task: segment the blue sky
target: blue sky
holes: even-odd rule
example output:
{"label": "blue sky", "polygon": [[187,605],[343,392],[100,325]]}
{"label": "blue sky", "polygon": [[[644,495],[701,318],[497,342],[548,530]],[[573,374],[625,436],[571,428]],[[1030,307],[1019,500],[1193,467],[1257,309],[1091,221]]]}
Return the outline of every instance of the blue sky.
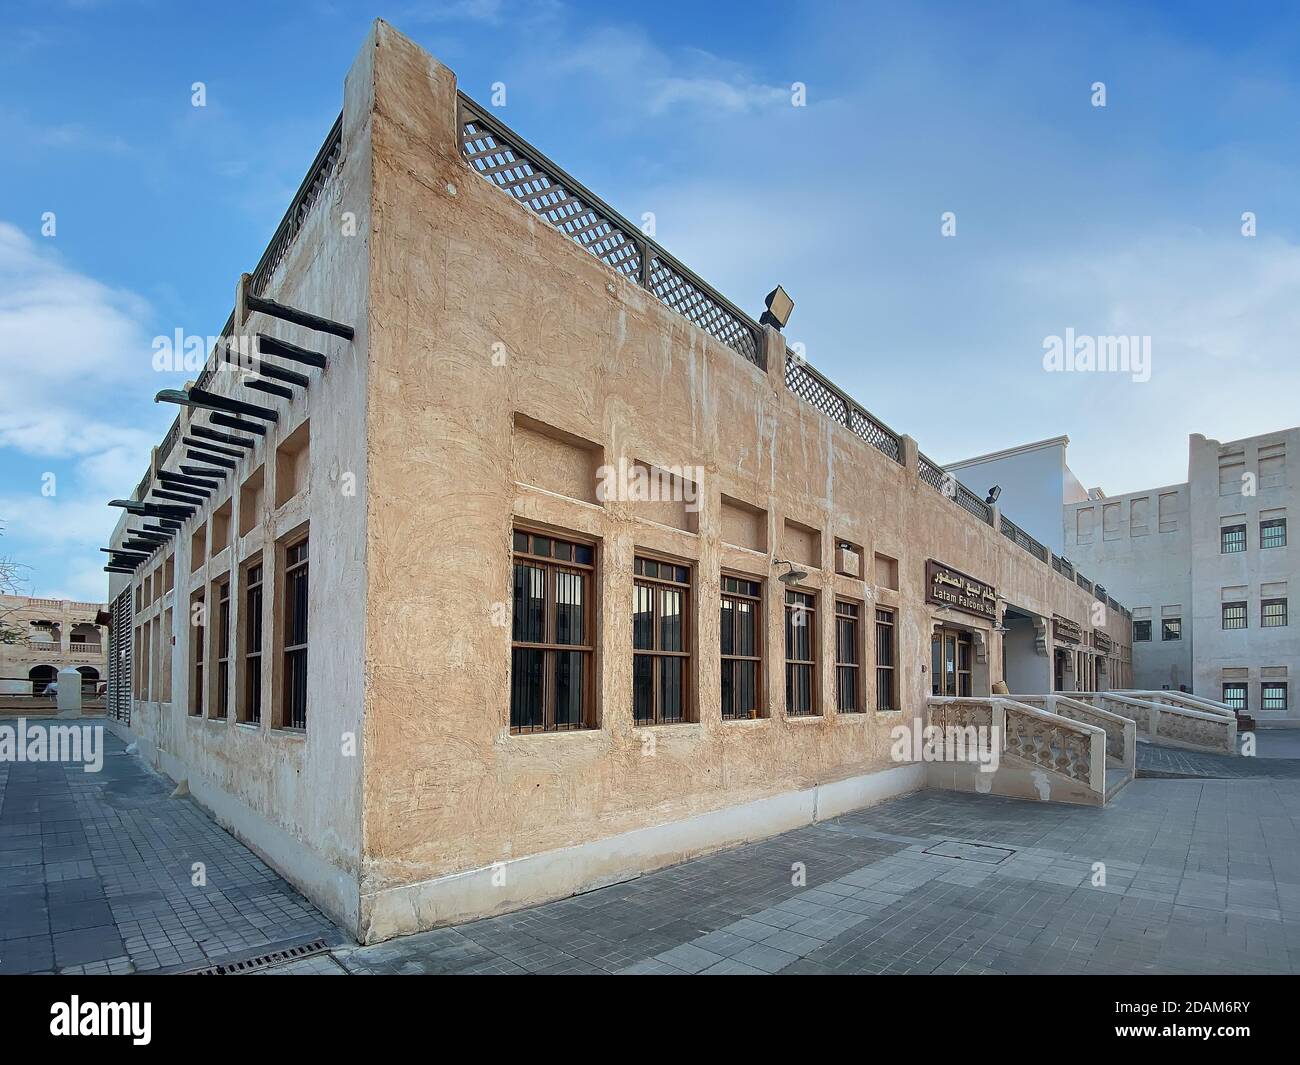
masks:
{"label": "blue sky", "polygon": [[[151,341],[157,335],[217,333],[229,314],[236,277],[255,263],[341,104],[342,80],[373,17],[381,15],[457,71],[462,89],[485,103],[499,80],[508,92],[500,117],[633,220],[653,211],[659,241],[735,302],[757,314],[764,294],[779,281],[798,303],[787,334],[826,375],[941,462],[1066,432],[1080,480],[1115,493],[1184,480],[1189,432],[1230,440],[1300,423],[1300,214],[1295,201],[1300,182],[1300,15],[1291,4],[663,4],[462,2],[186,4],[139,0],[6,0],[0,13],[0,471],[0,554],[25,562],[31,594],[97,600],[106,589],[100,553],[116,516],[104,501],[130,492],[175,412],[151,398],[184,378],[153,371]],[[1065,332],[1151,336],[1151,378],[1042,372],[1043,340]],[[807,107],[790,107],[792,83],[807,85]],[[956,237],[940,236],[942,213],[956,213]],[[206,83],[207,107],[191,106],[193,82]],[[1091,106],[1095,81],[1106,83],[1106,108]],[[1240,233],[1245,211],[1257,216],[1257,236]],[[44,212],[55,212],[56,235],[41,235]]]}

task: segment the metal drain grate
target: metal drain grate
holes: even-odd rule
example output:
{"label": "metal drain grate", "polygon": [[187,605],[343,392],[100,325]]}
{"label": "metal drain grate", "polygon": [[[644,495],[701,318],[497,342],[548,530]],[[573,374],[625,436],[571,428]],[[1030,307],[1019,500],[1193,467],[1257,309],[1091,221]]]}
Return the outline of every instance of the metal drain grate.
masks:
{"label": "metal drain grate", "polygon": [[329,946],[322,938],[307,943],[274,951],[251,958],[225,962],[190,971],[187,975],[239,975],[263,968],[328,952]]}
{"label": "metal drain grate", "polygon": [[956,841],[943,841],[923,851],[923,853],[985,864],[998,864],[1016,853],[1012,849],[979,844],[975,844]]}

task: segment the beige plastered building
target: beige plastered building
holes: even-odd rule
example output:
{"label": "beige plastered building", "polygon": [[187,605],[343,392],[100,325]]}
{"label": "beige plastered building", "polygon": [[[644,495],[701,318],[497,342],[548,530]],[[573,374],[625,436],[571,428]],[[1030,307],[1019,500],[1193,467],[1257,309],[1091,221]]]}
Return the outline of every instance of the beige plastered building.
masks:
{"label": "beige plastered building", "polygon": [[[933,691],[987,695],[1009,669],[1048,692],[1058,647],[1101,688],[1123,686],[1132,626],[1122,605],[1102,599],[981,499],[955,493],[910,437],[892,432],[789,353],[780,332],[747,316],[572,184],[562,185],[458,93],[454,74],[386,24],[377,22],[345,80],[343,114],[251,281],[252,292],[353,328],[351,341],[259,312],[231,317],[235,334],[264,333],[326,356],[326,368],[287,363],[309,379],[287,399],[250,389],[239,374],[211,362],[198,386],[275,411],[235,452],[217,483],[148,558],[111,575],[121,676],[109,709],[144,754],[365,942],[555,898],[922,788],[925,767],[891,758],[890,729],[918,718]],[[194,428],[214,425],[209,410],[185,408],[132,498],[159,502],[160,473],[190,464]],[[127,516],[114,537],[118,546],[149,517]],[[561,231],[537,212],[559,202]]]}

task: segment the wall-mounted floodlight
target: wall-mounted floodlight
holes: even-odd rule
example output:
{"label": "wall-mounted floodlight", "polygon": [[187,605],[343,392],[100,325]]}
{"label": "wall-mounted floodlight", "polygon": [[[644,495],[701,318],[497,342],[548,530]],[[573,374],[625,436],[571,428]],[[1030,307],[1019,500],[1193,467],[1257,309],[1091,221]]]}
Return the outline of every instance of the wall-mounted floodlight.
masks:
{"label": "wall-mounted floodlight", "polygon": [[794,585],[800,583],[808,577],[807,571],[798,567],[793,561],[777,558],[773,558],[773,566],[783,565],[789,568],[786,572],[778,575],[778,580],[788,585]]}
{"label": "wall-mounted floodlight", "polygon": [[985,501],[987,505],[994,505],[999,498],[1001,490],[1000,485],[995,485],[990,488]]}
{"label": "wall-mounted floodlight", "polygon": [[761,324],[774,326],[778,330],[783,329],[788,322],[794,307],[794,302],[779,284],[765,299],[766,309],[760,319]]}

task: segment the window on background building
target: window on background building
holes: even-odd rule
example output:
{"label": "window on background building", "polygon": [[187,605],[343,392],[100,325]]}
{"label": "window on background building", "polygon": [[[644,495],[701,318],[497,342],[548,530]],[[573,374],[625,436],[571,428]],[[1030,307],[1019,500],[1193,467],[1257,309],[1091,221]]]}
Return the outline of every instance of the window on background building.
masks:
{"label": "window on background building", "polygon": [[244,682],[240,720],[252,723],[261,723],[262,679],[261,674],[263,635],[263,569],[260,561],[248,566],[245,572],[244,610]]}
{"label": "window on background building", "polygon": [[593,667],[595,626],[591,590],[595,571],[594,546],[518,529],[513,534],[514,552],[510,731],[524,733],[595,728]]}
{"label": "window on background building", "polygon": [[1262,601],[1261,608],[1261,627],[1284,627],[1288,625],[1288,599],[1267,599]]}
{"label": "window on background building", "polygon": [[818,714],[815,653],[816,641],[816,596],[787,588],[785,608],[786,684],[787,715],[793,717]]}
{"label": "window on background building", "polygon": [[308,569],[309,541],[306,537],[287,546],[285,550],[283,599],[284,607],[284,704],[282,726],[301,730],[306,727],[307,719],[309,573]]}
{"label": "window on background building", "polygon": [[191,598],[190,613],[191,672],[190,713],[194,715],[202,715],[204,711],[204,695],[205,677],[204,673],[205,615],[205,605],[203,593],[199,592]]}
{"label": "window on background building", "polygon": [[899,709],[896,674],[897,656],[895,612],[891,609],[877,608],[875,612],[876,664],[876,708],[879,712]]}
{"label": "window on background building", "polygon": [[218,606],[216,658],[217,678],[215,706],[211,707],[211,716],[218,718],[227,717],[229,701],[230,653],[231,634],[230,627],[231,620],[230,581],[226,580],[219,585],[217,595]]}
{"label": "window on background building", "polygon": [[1151,641],[1152,624],[1150,620],[1135,620],[1133,624],[1133,638],[1134,642],[1147,642]]}
{"label": "window on background building", "polygon": [[1243,602],[1222,603],[1222,629],[1245,629],[1247,625],[1247,604]]}
{"label": "window on background building", "polygon": [[1230,709],[1236,712],[1245,713],[1248,705],[1247,694],[1247,684],[1243,682],[1225,682],[1222,687],[1222,701]]}
{"label": "window on background building", "polygon": [[734,720],[763,715],[759,703],[761,680],[761,646],[762,586],[760,582],[741,577],[728,576],[724,574],[722,578],[720,633],[721,655],[721,715],[724,720]]}
{"label": "window on background building", "polygon": [[1287,688],[1286,682],[1262,682],[1261,687],[1261,708],[1263,712],[1284,712],[1288,709]]}
{"label": "window on background building", "polygon": [[1221,528],[1221,553],[1237,553],[1246,551],[1246,527],[1243,523],[1238,525],[1228,526]]}
{"label": "window on background building", "polygon": [[1181,640],[1181,618],[1162,618],[1161,637],[1162,641],[1176,641]]}
{"label": "window on background building", "polygon": [[835,653],[837,710],[841,712],[860,712],[864,710],[861,680],[861,603],[838,599],[835,604],[836,638]]}
{"label": "window on background building", "polygon": [[634,720],[637,725],[680,723],[691,719],[689,692],[690,662],[688,621],[691,569],[688,565],[637,556],[634,561],[633,609],[633,700]]}
{"label": "window on background building", "polygon": [[1261,549],[1277,548],[1286,546],[1287,541],[1286,518],[1265,521],[1260,523],[1260,545]]}

